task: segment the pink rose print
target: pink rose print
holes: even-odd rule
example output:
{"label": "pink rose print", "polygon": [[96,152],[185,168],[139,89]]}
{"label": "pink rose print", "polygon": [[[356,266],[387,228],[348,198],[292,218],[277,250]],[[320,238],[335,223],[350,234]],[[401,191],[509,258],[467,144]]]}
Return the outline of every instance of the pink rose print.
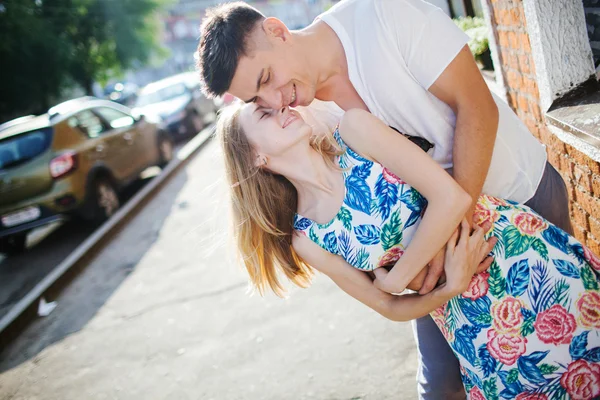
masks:
{"label": "pink rose print", "polygon": [[485,400],[485,396],[483,394],[477,386],[475,386],[470,390],[469,395],[469,399],[472,400]]}
{"label": "pink rose print", "polygon": [[473,216],[473,222],[478,225],[482,225],[488,221],[493,225],[500,217],[500,213],[487,207],[479,201],[476,205]]}
{"label": "pink rose print", "polygon": [[588,262],[596,271],[600,271],[600,258],[593,253],[589,248],[584,245],[582,245],[584,253],[584,257]]}
{"label": "pink rose print", "polygon": [[382,174],[384,179],[388,182],[394,184],[398,183],[399,184],[404,184],[405,182],[401,179],[398,177],[388,169],[384,167],[383,170]]}
{"label": "pink rose print", "polygon": [[531,235],[535,235],[540,232],[546,229],[548,226],[547,222],[532,213],[527,213],[523,212],[518,214],[513,217],[513,223],[522,234]]}
{"label": "pink rose print", "polygon": [[380,267],[391,265],[395,263],[402,256],[404,252],[400,247],[393,247],[390,249],[380,257],[378,265]]}
{"label": "pink rose print", "polygon": [[489,276],[489,272],[483,272],[473,276],[466,291],[462,293],[462,297],[468,298],[472,300],[476,300],[484,296],[488,293],[489,285],[488,280]]}
{"label": "pink rose print", "polygon": [[546,394],[538,393],[521,393],[514,399],[517,400],[548,400],[548,398]]}
{"label": "pink rose print", "polygon": [[487,335],[488,339],[487,348],[493,358],[506,365],[513,365],[521,355],[525,354],[527,339],[519,335],[511,334],[502,334],[498,333],[493,329],[489,330]]}
{"label": "pink rose print", "polygon": [[576,304],[580,314],[578,320],[581,325],[587,328],[600,328],[600,293],[595,291],[588,291],[582,294],[581,294]]}
{"label": "pink rose print", "polygon": [[433,310],[430,314],[434,321],[440,321],[443,323],[445,316],[446,309],[447,303],[445,303],[445,304]]}
{"label": "pink rose print", "polygon": [[562,386],[566,389],[571,399],[576,400],[586,400],[594,398],[600,395],[600,365],[580,359],[570,364],[569,365],[567,370],[562,376],[560,381]]}
{"label": "pink rose print", "polygon": [[549,309],[538,314],[534,325],[538,338],[544,343],[557,345],[570,343],[577,326],[574,316],[567,311],[563,306],[556,304],[549,308]]}
{"label": "pink rose print", "polygon": [[503,199],[487,195],[481,195],[491,204],[497,206],[507,206],[510,204],[503,200]]}
{"label": "pink rose print", "polygon": [[493,318],[493,326],[498,333],[518,333],[524,320],[521,310],[522,305],[521,301],[513,297],[507,296],[503,300],[492,305],[491,310],[491,314]]}
{"label": "pink rose print", "polygon": [[452,342],[456,339],[452,330],[448,329],[447,325],[443,324],[440,325],[438,325],[438,327],[440,330],[445,339],[449,342]]}

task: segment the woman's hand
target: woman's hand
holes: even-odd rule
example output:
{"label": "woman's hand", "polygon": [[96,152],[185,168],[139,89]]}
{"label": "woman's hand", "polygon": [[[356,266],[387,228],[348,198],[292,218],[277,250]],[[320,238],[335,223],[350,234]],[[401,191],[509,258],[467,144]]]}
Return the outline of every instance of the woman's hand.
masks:
{"label": "woman's hand", "polygon": [[[467,290],[469,284],[478,267],[484,258],[489,252],[489,246],[484,237],[484,230],[477,225],[471,234],[470,229],[467,219],[463,219],[460,228],[460,233],[456,230],[446,245],[446,251],[445,262],[446,284],[451,290],[457,294],[462,293]],[[489,243],[495,245],[497,238],[492,238]]]}

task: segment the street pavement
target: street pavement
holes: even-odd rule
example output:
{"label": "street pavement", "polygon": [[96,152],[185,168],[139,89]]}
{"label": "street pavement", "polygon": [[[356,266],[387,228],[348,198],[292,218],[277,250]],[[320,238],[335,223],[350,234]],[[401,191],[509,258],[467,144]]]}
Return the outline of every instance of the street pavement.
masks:
{"label": "street pavement", "polygon": [[139,399],[255,399],[259,400],[306,399],[416,399],[416,353],[410,324],[390,322],[343,293],[324,276],[318,276],[310,289],[292,289],[288,298],[280,299],[272,295],[263,298],[249,293],[245,273],[236,262],[229,233],[227,200],[219,144],[211,141],[159,191],[114,239],[56,299],[58,306],[48,317],[37,319],[0,354],[0,400]]}

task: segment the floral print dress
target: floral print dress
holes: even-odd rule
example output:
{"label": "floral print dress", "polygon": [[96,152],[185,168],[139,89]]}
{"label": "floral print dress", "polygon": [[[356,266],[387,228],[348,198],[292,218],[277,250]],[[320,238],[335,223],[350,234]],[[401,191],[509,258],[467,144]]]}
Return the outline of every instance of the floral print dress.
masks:
{"label": "floral print dress", "polygon": [[[600,259],[578,241],[544,219],[529,208],[513,202],[483,195],[477,203],[474,219],[476,223],[492,222],[492,229],[486,234],[500,238],[493,252],[495,259],[488,271],[474,276],[466,292],[454,298],[431,314],[459,360],[463,383],[470,399],[517,399],[521,400],[586,399],[600,398]],[[400,258],[418,227],[427,202],[420,194],[384,167],[362,157],[346,145],[337,131],[333,135],[344,151],[338,161],[344,172],[346,191],[344,202],[335,218],[323,225],[296,214],[294,228],[328,251],[341,256],[351,265],[365,271],[392,264]]]}

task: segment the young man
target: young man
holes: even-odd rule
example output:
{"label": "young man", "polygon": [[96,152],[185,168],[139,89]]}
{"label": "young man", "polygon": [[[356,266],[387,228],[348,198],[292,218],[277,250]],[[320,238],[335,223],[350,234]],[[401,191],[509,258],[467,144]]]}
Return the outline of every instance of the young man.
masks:
{"label": "young man", "polygon": [[[443,167],[451,171],[455,179],[474,199],[471,214],[480,192],[526,204],[562,228],[571,232],[566,188],[559,174],[547,163],[545,150],[507,105],[490,93],[466,45],[468,38],[441,10],[421,0],[343,0],[302,31],[291,31],[279,20],[266,17],[245,3],[225,4],[209,11],[201,30],[198,64],[207,94],[217,96],[228,92],[243,100],[275,109],[285,106],[309,106],[319,112],[332,107],[313,99],[333,102],[343,110],[359,108],[369,111],[394,128],[408,135],[422,137],[434,145],[429,154]],[[419,394],[422,399],[452,399],[465,397],[455,356],[429,316],[415,322],[414,327],[420,354]],[[434,287],[442,273],[444,255],[441,251],[430,264],[430,271],[420,293],[426,293]]]}

